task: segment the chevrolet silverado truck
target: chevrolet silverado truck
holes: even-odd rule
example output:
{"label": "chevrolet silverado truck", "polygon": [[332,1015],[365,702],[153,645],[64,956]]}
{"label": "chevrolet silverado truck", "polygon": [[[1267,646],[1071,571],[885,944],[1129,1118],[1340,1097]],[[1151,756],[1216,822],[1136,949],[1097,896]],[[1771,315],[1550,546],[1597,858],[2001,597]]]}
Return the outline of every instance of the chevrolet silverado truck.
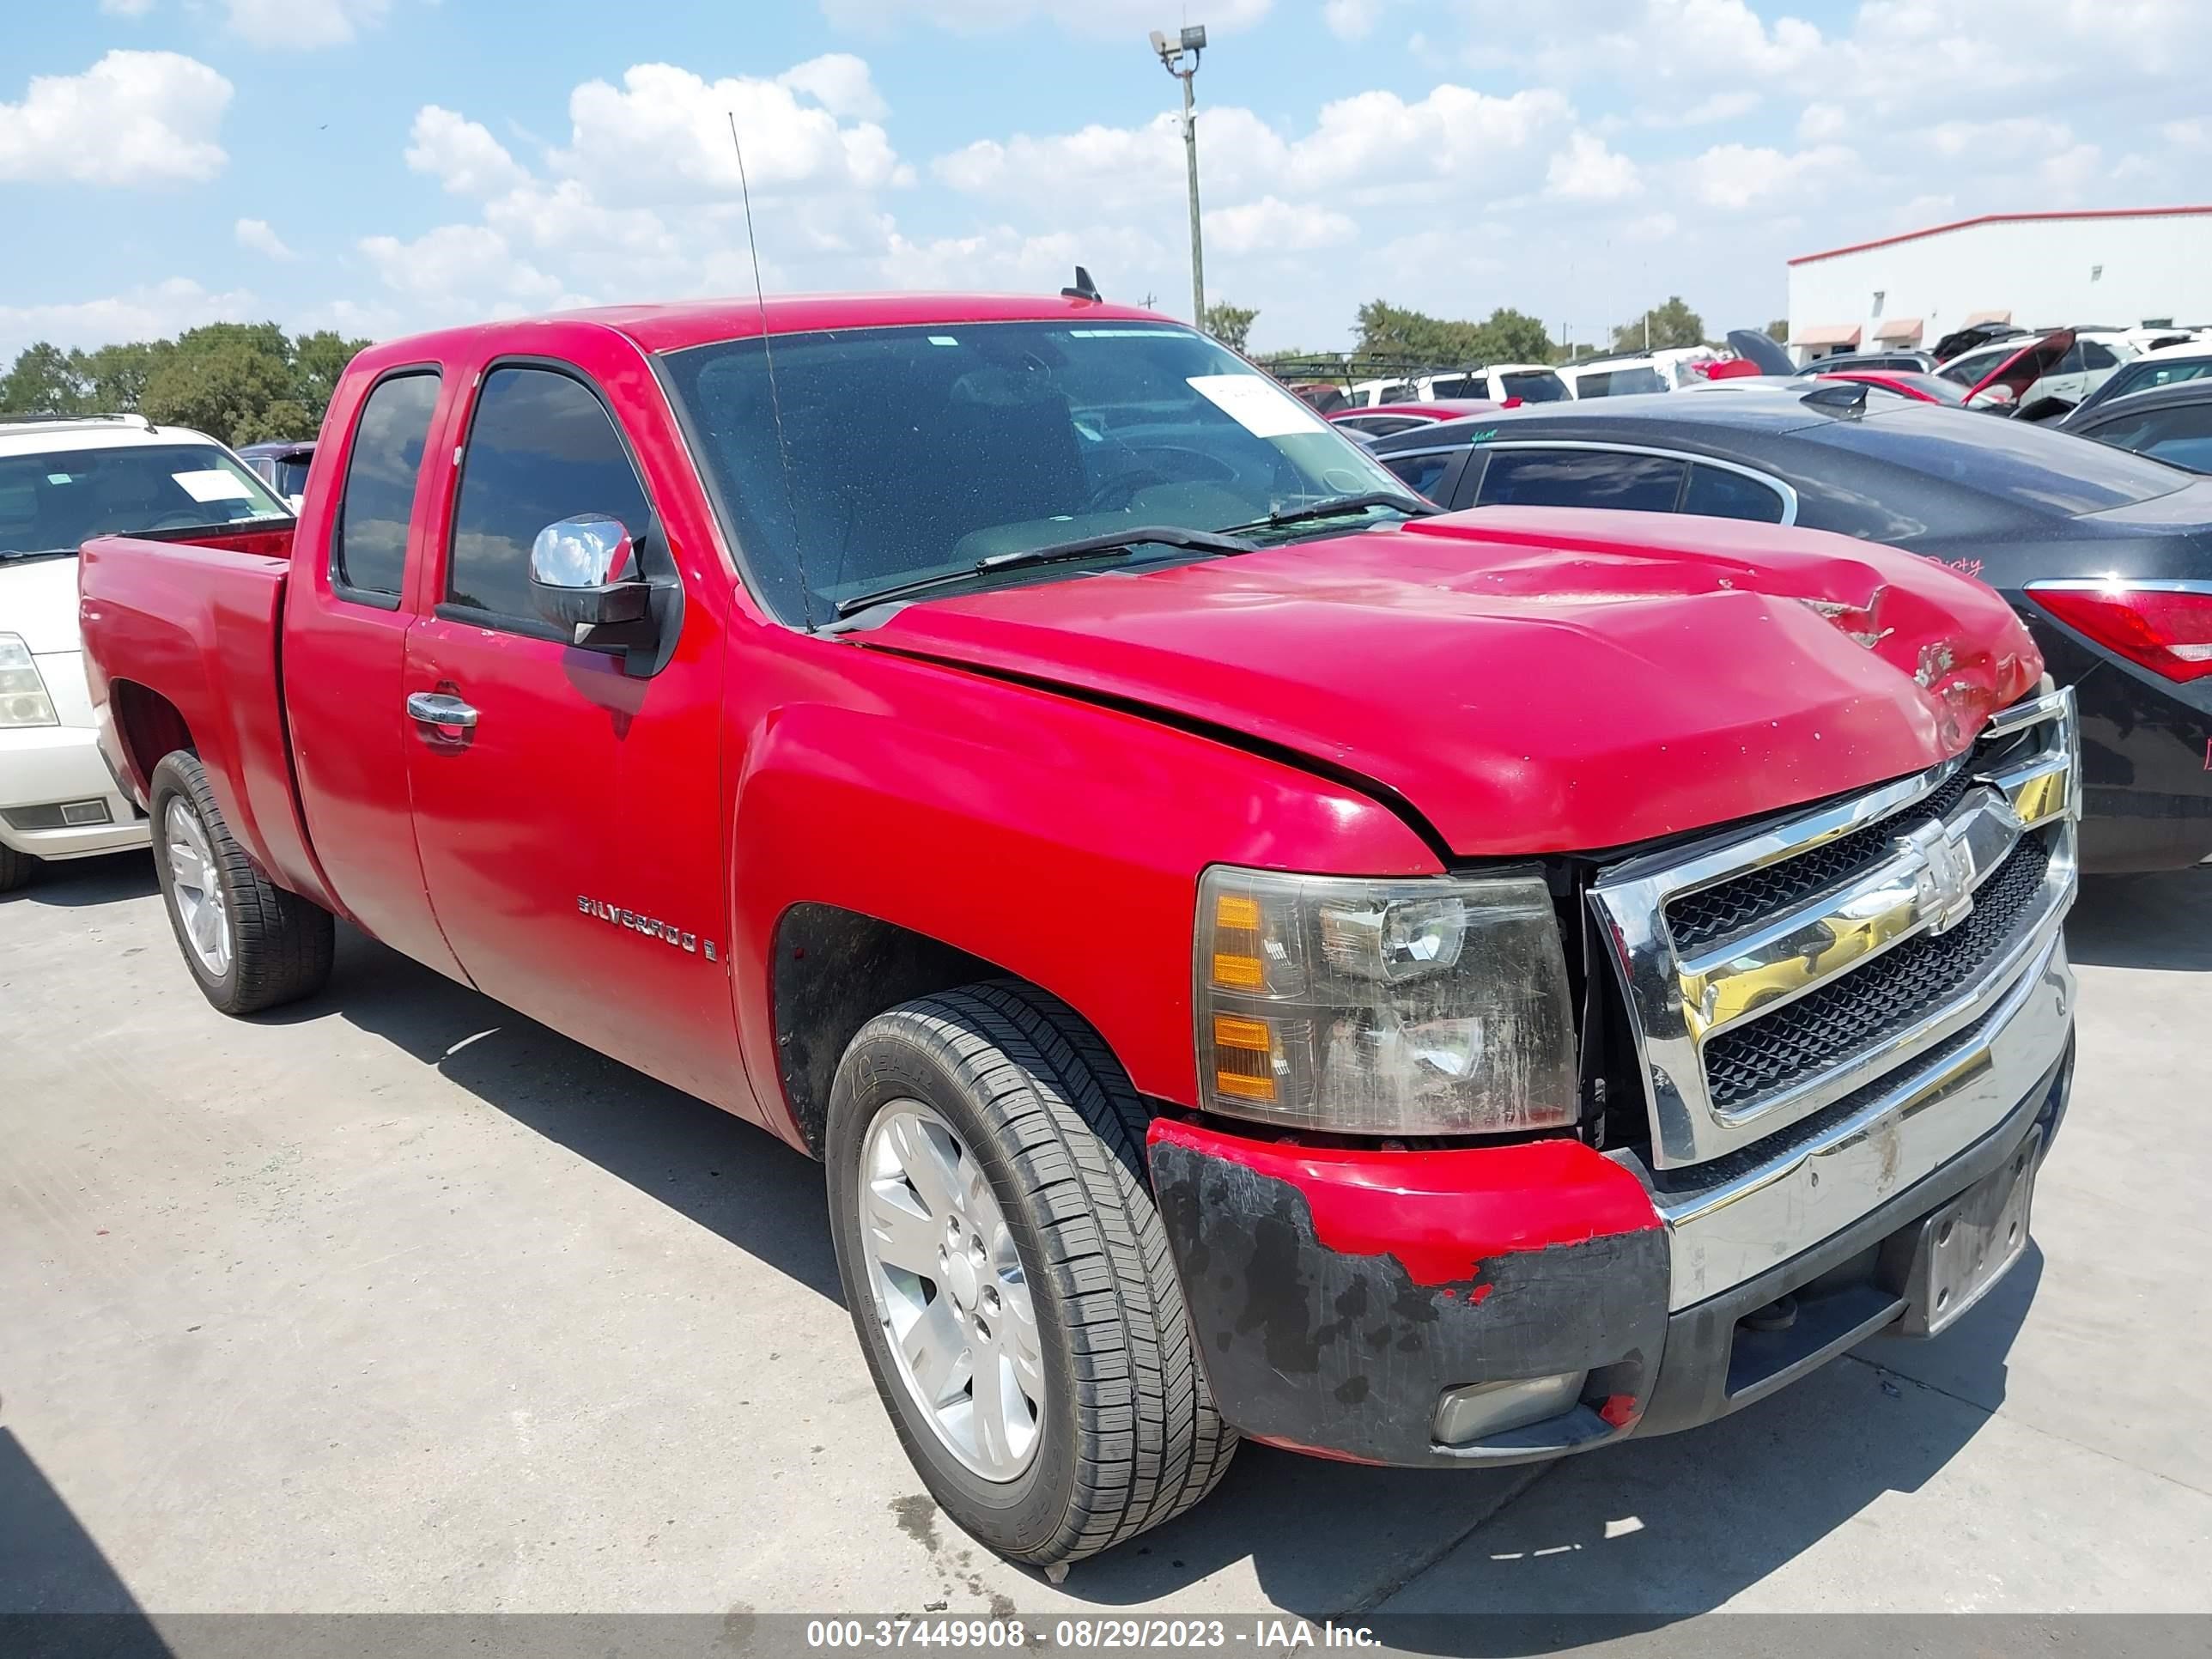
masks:
{"label": "chevrolet silverado truck", "polygon": [[1218,1482],[1240,1437],[1355,1462],[1465,1468],[1549,1458],[1718,1419],[1880,1331],[1940,1331],[2025,1249],[2034,1175],[2069,1096],[2074,998],[2060,927],[2075,890],[2075,729],[2019,621],[1990,589],[1906,554],[1764,523],[1510,508],[1443,517],[1265,375],[1192,329],[1075,290],[1056,300],[902,295],[603,309],[395,340],[356,357],[330,404],[295,528],[92,541],[82,556],[82,617],[104,752],[153,823],[161,890],[187,969],[217,1010],[246,1015],[325,988],[336,919],[566,1035],[755,1123],[825,1163],[828,1221],[860,1346],[908,1453],[945,1512],[1007,1557],[1051,1566],[1184,1511]]}

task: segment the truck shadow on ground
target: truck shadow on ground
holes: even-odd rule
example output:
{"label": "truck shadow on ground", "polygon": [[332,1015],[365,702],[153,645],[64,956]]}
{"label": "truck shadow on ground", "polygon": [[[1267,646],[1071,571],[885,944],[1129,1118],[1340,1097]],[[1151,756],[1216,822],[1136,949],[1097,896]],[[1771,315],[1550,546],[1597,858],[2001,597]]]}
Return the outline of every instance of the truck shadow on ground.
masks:
{"label": "truck shadow on ground", "polygon": [[2067,921],[2069,954],[2077,964],[2155,969],[2212,971],[2212,867],[2174,872],[2084,878],[2079,901]]}
{"label": "truck shadow on ground", "polygon": [[258,1018],[273,1022],[319,1018],[336,1012],[349,1023],[401,1048],[501,1112],[652,1196],[811,1291],[842,1304],[819,1165],[750,1123],[580,1046],[488,999],[395,953],[341,923],[331,989],[307,1002]]}
{"label": "truck shadow on ground", "polygon": [[0,1537],[9,1541],[0,1554],[0,1650],[22,1659],[94,1652],[116,1659],[157,1659],[171,1651],[106,1557],[13,1431],[0,1426]]}

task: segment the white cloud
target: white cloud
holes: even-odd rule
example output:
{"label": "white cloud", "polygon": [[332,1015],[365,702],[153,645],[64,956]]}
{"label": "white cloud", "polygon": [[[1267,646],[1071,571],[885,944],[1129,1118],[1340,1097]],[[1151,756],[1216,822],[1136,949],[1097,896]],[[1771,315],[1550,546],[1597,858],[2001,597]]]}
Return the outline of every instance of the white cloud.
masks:
{"label": "white cloud", "polygon": [[1830,142],[1841,137],[1849,126],[1849,118],[1844,107],[1831,103],[1816,101],[1807,105],[1801,113],[1796,126],[1797,136],[1801,141],[1809,143]]}
{"label": "white cloud", "polygon": [[230,30],[258,46],[284,49],[314,49],[350,43],[360,29],[380,24],[388,10],[389,0],[224,0]]}
{"label": "white cloud", "polygon": [[410,129],[411,143],[404,157],[410,169],[437,177],[449,192],[470,196],[489,196],[523,183],[528,175],[501,143],[481,125],[437,106],[426,106],[418,111]]}
{"label": "white cloud", "polygon": [[889,112],[888,107],[873,84],[866,61],[848,53],[830,53],[801,63],[776,77],[779,83],[811,97],[833,117],[881,121]]}
{"label": "white cloud", "polygon": [[1645,125],[1660,127],[1686,127],[1711,125],[1736,119],[1757,109],[1762,101],[1761,93],[1747,89],[1719,90],[1682,107],[1649,112],[1644,118]]}
{"label": "white cloud", "polygon": [[1256,201],[1205,212],[1203,228],[1208,249],[1228,254],[1304,252],[1352,240],[1358,232],[1356,222],[1346,214],[1313,205],[1292,204],[1269,195]]}
{"label": "white cloud", "polygon": [[291,261],[297,257],[268,222],[261,219],[241,217],[236,221],[234,230],[234,239],[240,246],[279,261]]}
{"label": "white cloud", "polygon": [[2197,151],[2212,148],[2212,126],[2200,117],[2165,122],[2159,130],[2161,137],[2170,145],[2178,149]]}
{"label": "white cloud", "polygon": [[222,170],[227,156],[215,137],[233,92],[231,82],[208,65],[175,52],[112,50],[82,75],[35,76],[21,104],[0,103],[0,180],[114,185],[205,181]]}
{"label": "white cloud", "polygon": [[[822,13],[834,26],[868,33],[881,33],[905,24],[932,25],[962,33],[977,33],[1019,27],[1042,18],[1073,33],[1095,36],[1128,36],[1140,42],[1147,30],[1176,21],[1174,7],[1158,0],[820,0]],[[1256,21],[1268,12],[1273,0],[1208,0],[1204,20],[1211,31],[1233,31]]]}
{"label": "white cloud", "polygon": [[1828,185],[1856,168],[1857,159],[1853,151],[1842,146],[1826,145],[1787,154],[1771,148],[1730,143],[1711,148],[1687,165],[1688,185],[1697,199],[1709,206],[1734,210],[1786,198],[1801,201],[1816,199]]}
{"label": "white cloud", "polygon": [[102,14],[135,19],[147,15],[153,9],[155,0],[100,0],[99,9]]}
{"label": "white cloud", "polygon": [[[1367,91],[1325,105],[1304,136],[1288,137],[1248,109],[1220,106],[1200,112],[1199,145],[1202,189],[1210,198],[1231,203],[1273,192],[1339,194],[1339,207],[1430,200],[1437,179],[1499,197],[1535,182],[1540,140],[1566,125],[1572,112],[1562,94],[1539,88],[1498,98],[1448,83],[1413,101],[1389,91]],[[957,190],[1095,215],[1149,209],[1177,189],[1184,170],[1180,116],[1164,112],[1140,128],[1094,125],[1068,133],[980,141],[934,160],[933,173]]]}
{"label": "white cloud", "polygon": [[406,242],[386,234],[362,238],[358,246],[386,285],[441,320],[458,320],[472,313],[478,300],[489,300],[493,314],[515,314],[560,304],[583,303],[582,297],[567,294],[561,281],[516,257],[504,238],[485,226],[455,224],[441,227]]}
{"label": "white cloud", "polygon": [[64,348],[94,348],[113,342],[170,337],[183,329],[210,322],[248,320],[262,305],[251,291],[210,292],[196,282],[179,276],[107,296],[64,303],[15,306],[0,303],[0,361],[9,361],[25,345],[43,338]]}
{"label": "white cloud", "polygon": [[1547,170],[1546,186],[1551,195],[1570,200],[1595,202],[1613,201],[1634,193],[1640,185],[1639,170],[1631,159],[1609,149],[1602,139],[1587,131],[1578,131],[1571,136],[1567,148],[1553,155]]}
{"label": "white cloud", "polygon": [[790,86],[744,76],[712,82],[674,65],[647,63],[627,70],[620,89],[598,79],[575,88],[569,102],[572,129],[569,148],[555,157],[558,169],[630,200],[672,200],[738,194],[741,179],[731,130],[732,115],[744,146],[744,165],[754,189],[872,189],[902,181],[901,167],[882,127],[866,121],[846,125],[827,107],[800,103]]}
{"label": "white cloud", "polygon": [[1324,21],[1332,33],[1345,40],[1362,40],[1373,31],[1381,14],[1382,0],[1328,0],[1323,9]]}

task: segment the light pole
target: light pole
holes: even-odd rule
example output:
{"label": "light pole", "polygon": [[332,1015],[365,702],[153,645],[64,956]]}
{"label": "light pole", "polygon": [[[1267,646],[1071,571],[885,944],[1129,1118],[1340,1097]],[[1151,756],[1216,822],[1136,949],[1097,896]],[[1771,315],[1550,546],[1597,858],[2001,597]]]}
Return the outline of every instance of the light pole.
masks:
{"label": "light pole", "polygon": [[1182,28],[1178,40],[1172,41],[1160,30],[1150,33],[1151,44],[1168,71],[1182,82],[1183,108],[1182,130],[1186,147],[1194,325],[1202,330],[1206,324],[1201,235],[1193,82],[1207,36],[1204,26],[1190,26]]}

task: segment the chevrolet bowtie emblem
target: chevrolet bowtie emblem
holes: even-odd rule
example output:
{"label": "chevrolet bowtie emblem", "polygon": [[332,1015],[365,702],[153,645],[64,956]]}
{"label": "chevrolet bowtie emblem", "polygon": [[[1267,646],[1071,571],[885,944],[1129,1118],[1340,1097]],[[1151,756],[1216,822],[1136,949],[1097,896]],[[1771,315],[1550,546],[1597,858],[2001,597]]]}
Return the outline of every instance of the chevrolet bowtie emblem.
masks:
{"label": "chevrolet bowtie emblem", "polygon": [[1916,859],[1914,912],[1933,935],[1945,933],[1966,919],[1974,908],[1975,868],[1973,856],[1966,841],[1944,823],[1930,821],[1918,824],[1896,839],[1899,848]]}

